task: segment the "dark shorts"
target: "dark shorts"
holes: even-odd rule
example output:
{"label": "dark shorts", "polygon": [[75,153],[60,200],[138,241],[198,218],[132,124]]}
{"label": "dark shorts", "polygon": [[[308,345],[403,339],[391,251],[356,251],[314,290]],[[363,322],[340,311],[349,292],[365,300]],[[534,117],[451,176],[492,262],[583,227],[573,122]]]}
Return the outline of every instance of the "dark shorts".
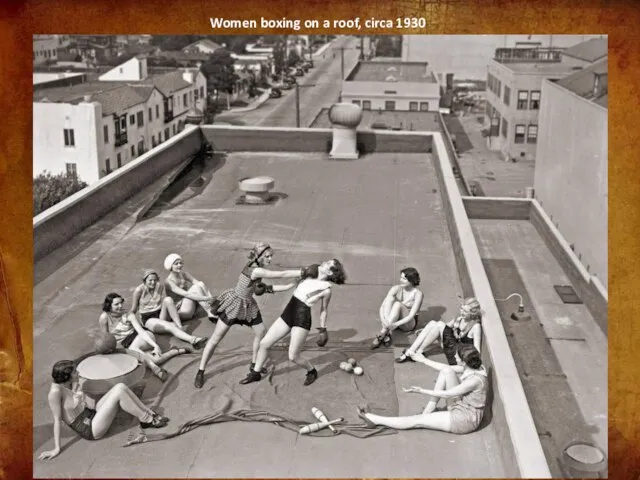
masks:
{"label": "dark shorts", "polygon": [[76,419],[68,426],[77,433],[83,438],[89,440],[95,440],[92,430],[92,421],[97,411],[87,408],[76,417]]}
{"label": "dark shorts", "polygon": [[312,321],[311,308],[294,296],[293,295],[281,315],[281,317],[290,328],[299,327],[307,330],[311,330]]}
{"label": "dark shorts", "polygon": [[139,334],[135,331],[134,331],[126,337],[120,342],[123,348],[129,348],[129,347],[133,342],[137,336]]}
{"label": "dark shorts", "polygon": [[227,315],[224,311],[219,311],[216,313],[220,321],[221,321],[225,324],[230,327],[234,325],[241,325],[250,327],[264,323],[260,311],[253,320],[243,320],[235,318],[230,320]]}
{"label": "dark shorts", "polygon": [[466,336],[459,339],[455,337],[453,329],[449,326],[445,326],[443,330],[442,337],[443,350],[449,364],[453,366],[457,364],[456,358],[457,347],[459,343],[469,344],[473,345],[473,339]]}
{"label": "dark shorts", "polygon": [[161,309],[159,309],[154,311],[145,313],[140,313],[140,321],[144,327],[148,319],[153,318],[160,318]]}

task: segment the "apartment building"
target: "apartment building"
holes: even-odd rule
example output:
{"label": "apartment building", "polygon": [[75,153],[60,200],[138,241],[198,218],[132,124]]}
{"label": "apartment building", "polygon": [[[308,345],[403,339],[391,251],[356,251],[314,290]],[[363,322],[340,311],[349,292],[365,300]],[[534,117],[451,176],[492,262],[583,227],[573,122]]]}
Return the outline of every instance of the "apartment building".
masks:
{"label": "apartment building", "polygon": [[68,172],[75,174],[87,183],[93,183],[114,170],[128,163],[182,130],[190,114],[195,117],[204,110],[206,102],[206,81],[204,75],[197,69],[180,69],[157,75],[147,76],[146,58],[134,58],[105,73],[98,80],[67,87],[41,89],[34,92],[33,136],[34,146],[34,176],[46,170],[54,173]]}
{"label": "apartment building", "polygon": [[57,61],[60,51],[66,49],[69,44],[69,35],[33,35],[33,65],[40,65],[46,63],[53,63]]}
{"label": "apartment building", "polygon": [[589,273],[595,276],[606,290],[608,283],[608,109],[608,60],[606,57],[557,81],[543,80],[541,88],[538,140],[534,181],[535,196]]}
{"label": "apartment building", "polygon": [[363,110],[412,111],[433,112],[439,110],[440,96],[440,87],[427,62],[375,61],[360,61],[347,76],[342,85],[341,98],[343,102],[350,102],[361,106]]}
{"label": "apartment building", "polygon": [[499,48],[487,67],[486,114],[490,124],[486,139],[488,148],[501,152],[506,160],[535,160],[539,123],[538,119],[541,101],[541,91],[542,83],[545,79],[558,80],[566,76],[574,71],[572,66],[561,62],[562,48]]}

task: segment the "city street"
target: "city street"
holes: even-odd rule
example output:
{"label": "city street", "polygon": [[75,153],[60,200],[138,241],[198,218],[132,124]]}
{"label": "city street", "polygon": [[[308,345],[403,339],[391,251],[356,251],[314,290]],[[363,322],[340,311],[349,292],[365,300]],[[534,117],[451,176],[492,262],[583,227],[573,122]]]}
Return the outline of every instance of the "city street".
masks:
{"label": "city street", "polygon": [[[295,77],[299,83],[300,109],[300,127],[308,127],[322,108],[329,106],[336,102],[340,94],[341,88],[342,61],[340,48],[344,46],[344,69],[345,75],[354,67],[358,60],[360,52],[359,47],[360,42],[357,38],[344,36],[335,40],[329,48],[321,55],[314,58],[315,68],[311,69],[304,77]],[[241,113],[224,113],[216,116],[216,123],[222,122],[250,126],[296,127],[296,94],[294,88],[290,90],[283,90],[283,97],[276,99],[270,99],[255,110]],[[368,42],[364,42],[367,49]]]}

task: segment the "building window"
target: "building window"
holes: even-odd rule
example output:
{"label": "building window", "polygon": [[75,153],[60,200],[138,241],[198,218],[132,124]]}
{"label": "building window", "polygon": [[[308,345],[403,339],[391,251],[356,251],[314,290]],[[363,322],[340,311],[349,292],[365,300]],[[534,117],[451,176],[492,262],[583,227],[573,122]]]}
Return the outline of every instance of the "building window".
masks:
{"label": "building window", "polygon": [[117,153],[117,165],[119,169],[122,165],[121,157],[121,153]]}
{"label": "building window", "polygon": [[143,111],[141,111],[137,113],[137,119],[138,125],[139,127],[144,125],[144,116]]}
{"label": "building window", "polygon": [[183,96],[183,103],[185,107],[188,105],[188,96],[186,92]]}
{"label": "building window", "polygon": [[500,98],[501,94],[501,89],[502,85],[501,81],[497,80],[496,92],[495,92],[497,97]]}
{"label": "building window", "polygon": [[131,114],[129,118],[130,122],[130,125],[135,125],[135,115]]}
{"label": "building window", "polygon": [[363,110],[371,110],[371,101],[363,100],[362,105]]}
{"label": "building window", "polygon": [[75,146],[74,130],[72,129],[64,129],[64,145],[67,146]]}
{"label": "building window", "polygon": [[203,98],[204,98],[204,87],[201,86],[200,89],[200,97]]}
{"label": "building window", "polygon": [[132,145],[131,148],[131,154],[132,158],[135,158],[136,154],[136,149],[135,145]]}
{"label": "building window", "polygon": [[359,100],[353,100],[352,103],[356,105],[361,106],[361,101]]}
{"label": "building window", "polygon": [[168,126],[165,130],[165,134],[164,136],[165,140],[168,140],[170,137],[170,131]]}
{"label": "building window", "polygon": [[150,107],[148,110],[148,120],[150,123],[153,119],[152,110]]}
{"label": "building window", "polygon": [[528,107],[532,110],[538,110],[540,107],[540,91],[531,91],[530,102],[530,107]]}
{"label": "building window", "polygon": [[510,99],[511,91],[509,86],[505,85],[504,90],[504,96],[503,100],[505,105],[508,106],[510,105]]}
{"label": "building window", "polygon": [[197,101],[199,99],[199,95],[197,94],[199,94],[198,89],[195,89],[193,92],[194,96],[194,100]]}
{"label": "building window", "polygon": [[156,140],[155,135],[152,135],[152,147],[153,149],[156,145]]}
{"label": "building window", "polygon": [[524,90],[519,90],[518,92],[518,96],[517,109],[520,110],[526,110],[528,107],[528,91]]}
{"label": "building window", "polygon": [[158,134],[158,144],[162,143],[162,132],[161,130]]}
{"label": "building window", "polygon": [[108,158],[106,158],[105,161],[105,170],[107,175],[111,173],[110,159]]}
{"label": "building window", "polygon": [[177,131],[176,124],[173,124],[172,128],[173,132],[173,135],[175,135]]}
{"label": "building window", "polygon": [[67,175],[72,177],[77,178],[77,164],[75,163],[66,163],[66,171]]}
{"label": "building window", "polygon": [[516,125],[515,128],[515,137],[514,139],[515,143],[520,144],[524,143],[525,135],[525,125]]}
{"label": "building window", "polygon": [[410,103],[409,101],[409,111],[418,111],[418,102],[411,101]]}
{"label": "building window", "polygon": [[103,128],[104,143],[107,144],[108,144],[109,140],[108,131],[108,125],[104,125]]}
{"label": "building window", "polygon": [[537,136],[538,126],[536,125],[530,125],[528,126],[527,139],[527,143],[530,144],[536,144],[537,142]]}
{"label": "building window", "polygon": [[141,155],[144,153],[144,140],[142,140],[138,142],[138,154]]}
{"label": "building window", "polygon": [[390,111],[394,111],[395,109],[395,101],[385,101],[385,110]]}
{"label": "building window", "polygon": [[425,112],[429,111],[429,103],[427,102],[420,102],[420,111]]}
{"label": "building window", "polygon": [[159,105],[156,105],[155,108],[156,115],[156,119],[160,118],[159,117]]}
{"label": "building window", "polygon": [[504,118],[503,117],[502,122],[501,131],[502,137],[507,138],[508,136],[508,121]]}

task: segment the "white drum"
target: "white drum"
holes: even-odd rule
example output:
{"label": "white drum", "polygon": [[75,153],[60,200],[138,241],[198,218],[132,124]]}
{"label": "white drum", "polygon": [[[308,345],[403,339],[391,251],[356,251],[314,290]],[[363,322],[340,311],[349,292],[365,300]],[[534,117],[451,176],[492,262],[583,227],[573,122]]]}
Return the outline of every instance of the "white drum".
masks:
{"label": "white drum", "polygon": [[89,395],[94,396],[99,396],[104,394],[114,386],[119,383],[123,383],[131,388],[138,383],[144,378],[145,372],[145,366],[139,362],[137,358],[131,355],[124,353],[113,353],[104,355],[91,355],[80,362],[77,367],[78,374],[81,378],[86,380],[83,386],[83,391]]}

